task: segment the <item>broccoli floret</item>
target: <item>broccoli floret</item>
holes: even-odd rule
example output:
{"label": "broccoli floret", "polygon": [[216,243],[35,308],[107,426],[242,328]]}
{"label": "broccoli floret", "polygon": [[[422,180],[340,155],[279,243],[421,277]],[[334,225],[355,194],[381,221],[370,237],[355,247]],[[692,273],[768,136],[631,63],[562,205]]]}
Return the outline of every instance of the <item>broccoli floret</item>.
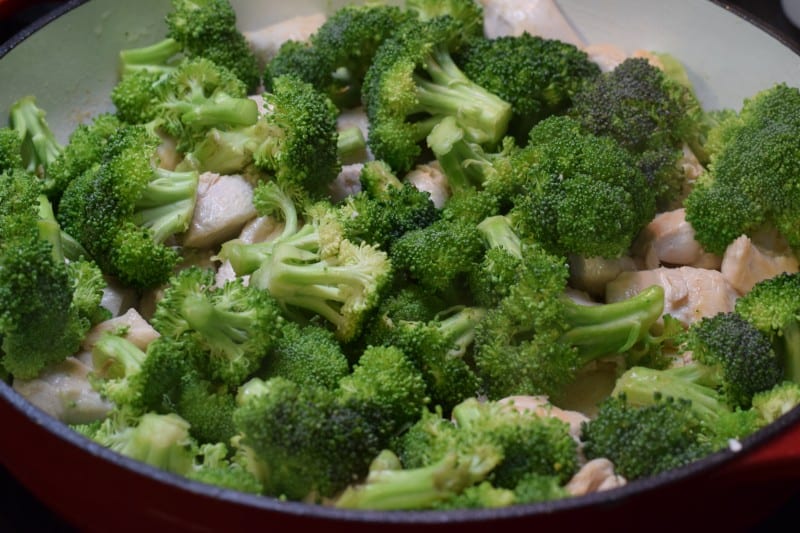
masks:
{"label": "broccoli floret", "polygon": [[191,471],[185,474],[188,479],[245,493],[258,494],[263,493],[263,486],[253,473],[248,470],[248,461],[243,451],[237,449],[231,454],[228,447],[222,442],[201,445],[198,450],[199,460],[197,458]]}
{"label": "broccoli floret", "polygon": [[266,494],[295,500],[316,501],[333,496],[355,481],[363,478],[367,473],[371,462],[401,428],[403,416],[421,412],[425,400],[423,379],[398,349],[373,348],[365,351],[352,375],[344,377],[339,388],[333,390],[316,386],[301,387],[287,379],[278,377],[263,381],[250,382],[240,389],[240,403],[234,418],[243,436],[240,442],[252,450],[262,469],[267,472],[264,481]]}
{"label": "broccoli floret", "polygon": [[314,324],[299,325],[293,322],[286,322],[272,351],[265,359],[263,368],[258,373],[264,379],[282,377],[294,382],[300,386],[318,386],[333,389],[350,370],[348,360],[335,336],[330,330]]}
{"label": "broccoli floret", "polygon": [[556,399],[565,386],[573,381],[578,370],[591,361],[604,356],[625,353],[648,339],[649,331],[661,316],[664,303],[664,290],[659,286],[652,286],[623,301],[598,305],[576,303],[566,295],[568,269],[564,259],[544,252],[539,247],[530,247],[523,257],[525,269],[517,283],[477,326],[474,355],[477,369],[490,400],[517,394],[545,394]]}
{"label": "broccoli floret", "polygon": [[265,66],[264,85],[268,91],[272,88],[274,79],[282,75],[294,75],[311,84],[318,90],[328,95],[339,108],[354,107],[360,103],[361,87],[366,72],[378,47],[387,38],[400,26],[414,17],[397,6],[367,4],[363,5],[346,5],[335,11],[310,37],[308,43],[291,40],[282,44],[277,53]]}
{"label": "broccoli floret", "polygon": [[589,257],[596,256],[611,258],[619,256],[626,252],[641,229],[654,217],[656,209],[654,189],[636,166],[631,155],[610,138],[583,132],[579,123],[565,116],[552,116],[538,123],[530,132],[531,159],[536,162],[529,167],[522,193],[517,196],[510,214],[522,233],[530,236],[551,252],[563,255],[575,254]]}
{"label": "broccoli floret", "polygon": [[600,73],[598,65],[589,59],[586,53],[572,44],[553,39],[548,39],[525,32],[520,35],[504,36],[492,39],[481,37],[469,40],[457,56],[456,61],[468,77],[511,104],[513,113],[509,128],[519,142],[525,143],[528,132],[535,123],[550,115],[563,112],[571,105],[573,96],[592,83]]}
{"label": "broccoli floret", "polygon": [[647,169],[660,206],[666,206],[678,197],[685,179],[677,164],[681,154],[681,146],[697,136],[703,112],[691,88],[674,80],[665,72],[649,63],[646,58],[628,58],[611,71],[603,74],[574,95],[573,104],[569,111],[570,116],[579,121],[586,130],[596,135],[611,137],[634,155],[640,168]]}
{"label": "broccoli floret", "polygon": [[627,401],[624,393],[604,399],[595,417],[582,424],[581,433],[584,454],[588,459],[607,458],[614,464],[615,472],[630,481],[649,476],[688,464],[714,451],[705,437],[706,427],[692,409],[690,400],[656,396],[645,406],[635,405]]}
{"label": "broccoli floret", "polygon": [[355,242],[365,242],[388,251],[397,240],[408,231],[425,228],[440,218],[440,212],[434,205],[429,193],[421,190],[407,182],[400,182],[392,173],[390,179],[379,180],[374,169],[376,166],[383,167],[385,163],[375,160],[366,163],[362,170],[362,182],[367,183],[367,188],[346,198],[340,208],[340,218],[346,237]]}
{"label": "broccoli floret", "polygon": [[390,278],[392,267],[388,254],[371,245],[354,243],[344,237],[341,226],[330,213],[331,205],[321,201],[308,211],[306,223],[292,236],[278,239],[259,268],[251,274],[250,285],[268,291],[292,315],[301,319],[308,312],[318,315],[333,327],[339,341],[348,342],[359,334],[365,321],[379,302],[383,290]]}
{"label": "broccoli floret", "polygon": [[476,326],[485,315],[486,310],[478,307],[458,307],[440,312],[429,320],[408,320],[385,314],[382,340],[384,345],[399,347],[407,354],[424,376],[432,404],[441,406],[448,414],[452,408],[466,398],[477,396],[481,391],[480,381],[471,365],[471,350]]}
{"label": "broccoli floret", "polygon": [[697,181],[685,201],[686,219],[692,225],[697,239],[707,251],[722,255],[730,243],[743,234],[753,235],[765,226],[779,231],[793,248],[800,245],[800,233],[796,224],[799,201],[797,182],[799,154],[796,139],[800,130],[800,91],[784,84],[777,84],[744,101],[741,111],[735,116],[721,122],[709,135],[715,137],[718,148],[712,155],[707,171]]}
{"label": "broccoli floret", "polygon": [[786,379],[800,384],[800,273],[783,273],[756,283],[751,290],[736,301],[735,311],[755,326],[760,331],[767,335],[780,359]]}
{"label": "broccoli floret", "polygon": [[272,92],[264,94],[265,103],[269,109],[258,121],[248,127],[223,130],[212,128],[188,156],[198,168],[222,173],[243,172],[251,166],[275,178],[282,186],[300,187],[317,197],[327,195],[329,185],[336,179],[341,167],[338,149],[338,133],[336,127],[337,110],[328,98],[310,85],[292,76],[282,76],[274,80]]}
{"label": "broccoli floret", "polygon": [[91,293],[97,288],[93,280],[80,278],[82,272],[76,264],[75,271],[66,263],[60,249],[60,232],[53,220],[40,219],[41,205],[50,206],[42,192],[41,183],[31,174],[17,168],[15,171],[0,174],[0,338],[2,342],[2,364],[8,373],[19,379],[33,379],[48,364],[59,362],[76,353],[97,312]]}
{"label": "broccoli floret", "polygon": [[777,385],[783,379],[783,370],[779,360],[767,336],[737,313],[729,312],[703,318],[692,324],[684,336],[682,349],[692,352],[692,361],[683,370],[690,368],[697,373],[697,379],[718,389],[727,404],[734,408],[749,408],[754,394],[768,390]]}
{"label": "broccoli floret", "polygon": [[110,138],[121,126],[120,120],[116,115],[109,113],[103,113],[93,118],[89,123],[78,125],[71,133],[69,139],[62,152],[49,166],[47,170],[47,179],[53,182],[48,195],[53,200],[59,199],[61,194],[74,179],[91,169],[93,165],[100,163],[106,146]]}
{"label": "broccoli floret", "polygon": [[22,149],[21,153],[23,164],[27,171],[35,173],[45,180],[45,190],[49,189],[50,184],[46,178],[48,166],[62,153],[63,147],[58,141],[46,120],[46,111],[39,107],[34,96],[26,96],[19,99],[11,106],[9,114],[10,127],[17,131],[18,135],[22,142]]}
{"label": "broccoli floret", "polygon": [[762,423],[766,425],[771,423],[800,404],[800,384],[790,381],[784,381],[769,390],[757,393],[752,398],[752,409],[757,412]]}
{"label": "broccoli floret", "polygon": [[267,292],[244,284],[241,278],[230,280],[220,287],[214,288],[214,270],[197,267],[188,267],[169,279],[169,284],[158,304],[152,319],[153,326],[163,335],[177,337],[189,332],[209,354],[208,364],[211,377],[234,387],[244,382],[259,366],[263,359],[275,345],[282,329],[283,320],[277,302]]}
{"label": "broccoli floret", "polygon": [[376,158],[385,160],[395,172],[404,173],[409,170],[422,152],[421,143],[441,119],[447,116],[454,116],[470,141],[489,146],[497,144],[506,133],[511,113],[511,105],[470,80],[456,65],[451,54],[456,51],[462,39],[463,25],[446,15],[426,22],[411,22],[400,28],[379,47],[365,77],[363,97],[369,120],[368,144]]}
{"label": "broccoli floret", "polygon": [[511,225],[510,219],[506,216],[500,215],[494,215],[486,218],[479,223],[477,227],[485,241],[486,250],[482,258],[471,271],[469,277],[470,292],[477,304],[486,307],[494,307],[504,298],[508,295],[511,289],[518,281],[524,271],[523,258],[523,248],[529,246],[536,246],[529,243],[524,243]]}
{"label": "broccoli floret", "polygon": [[198,58],[209,60],[231,71],[244,85],[249,93],[258,87],[261,77],[260,67],[256,57],[244,35],[236,26],[236,13],[228,0],[172,0],[171,8],[166,17],[167,34],[164,39],[142,47],[125,49],[120,52],[120,61],[123,77],[136,72],[145,71],[156,72],[168,70],[179,60],[185,58],[193,59]]}
{"label": "broccoli floret", "polygon": [[80,243],[103,271],[137,288],[151,287],[166,282],[179,258],[178,252],[165,244],[168,238],[188,229],[194,209],[199,174],[194,171],[171,171],[155,166],[153,162],[159,140],[143,126],[126,126],[117,131],[108,141],[102,163],[74,179],[65,190],[59,205],[57,218],[63,229]]}
{"label": "broccoli floret", "polygon": [[123,455],[173,473],[185,475],[193,469],[197,445],[189,433],[189,423],[175,414],[165,414],[147,413],[138,418],[131,420],[123,416],[113,416],[106,419],[88,435],[93,440]]}
{"label": "broccoli floret", "polygon": [[476,37],[483,36],[484,30],[484,19],[483,8],[480,3],[473,0],[405,0],[405,9],[414,14],[422,21],[428,21],[440,17],[448,16],[460,22],[463,27],[462,31],[465,37]]}
{"label": "broccoli floret", "polygon": [[441,219],[424,228],[409,231],[396,240],[390,250],[390,256],[395,267],[400,271],[406,272],[411,279],[419,283],[422,287],[440,294],[457,291],[475,262],[480,260],[484,247],[482,238],[475,224],[461,220],[449,220]]}
{"label": "broccoli floret", "polygon": [[22,140],[16,130],[8,127],[0,128],[0,173],[10,172],[16,169],[25,169],[22,157]]}
{"label": "broccoli floret", "polygon": [[334,507],[353,509],[388,510],[410,510],[440,508],[449,501],[460,496],[468,488],[481,481],[496,463],[501,455],[491,445],[460,450],[452,450],[433,464],[414,468],[386,468],[384,458],[372,465],[363,483],[350,485],[334,501]]}

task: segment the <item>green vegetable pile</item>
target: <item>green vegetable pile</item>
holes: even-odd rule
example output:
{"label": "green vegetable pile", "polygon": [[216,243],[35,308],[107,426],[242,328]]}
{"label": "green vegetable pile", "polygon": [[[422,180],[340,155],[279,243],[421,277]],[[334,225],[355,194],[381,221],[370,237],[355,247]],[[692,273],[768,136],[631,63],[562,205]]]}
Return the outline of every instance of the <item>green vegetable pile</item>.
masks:
{"label": "green vegetable pile", "polygon": [[[108,406],[105,412],[69,425],[112,450],[202,483],[277,498],[345,508],[394,510],[502,507],[575,496],[570,480],[592,459],[611,461],[619,484],[679,467],[748,437],[800,403],[800,273],[785,273],[759,281],[728,310],[684,324],[665,311],[665,288],[655,284],[616,301],[576,297],[573,264],[630,258],[637,239],[656,215],[684,206],[700,246],[720,256],[736,238],[773,232],[796,251],[800,245],[800,90],[780,84],[751,96],[740,110],[704,111],[675,60],[667,71],[642,58],[631,58],[604,72],[581,48],[528,34],[486,38],[482,8],[471,0],[407,0],[403,6],[368,4],[337,9],[306,41],[288,41],[263,65],[236,26],[236,15],[227,0],[173,0],[163,41],[120,51],[120,77],[110,96],[115,108],[76,127],[65,145],[58,142],[32,95],[16,102],[0,139],[0,376],[14,384],[35,379],[73,356],[88,360],[87,387]],[[250,223],[271,228],[258,239],[238,228],[203,244],[187,240],[211,174],[216,183],[245,182]],[[113,315],[104,297],[120,287],[133,292],[150,337],[145,343]],[[425,166],[439,170],[441,201],[410,175]],[[613,368],[612,386],[598,392],[585,374],[600,367]],[[339,125],[342,114],[360,107],[366,112],[367,131]],[[572,425],[559,415],[593,394],[599,398]],[[333,192],[344,170],[356,171],[358,187],[339,197]],[[689,150],[703,167],[694,183],[682,165]]]}

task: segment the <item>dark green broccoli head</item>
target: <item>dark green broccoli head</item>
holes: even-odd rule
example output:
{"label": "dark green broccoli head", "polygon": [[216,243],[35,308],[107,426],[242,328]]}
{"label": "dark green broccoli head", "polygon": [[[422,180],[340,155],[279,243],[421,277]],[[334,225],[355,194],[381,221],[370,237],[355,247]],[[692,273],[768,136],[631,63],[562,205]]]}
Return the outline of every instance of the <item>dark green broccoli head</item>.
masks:
{"label": "dark green broccoli head", "polygon": [[574,45],[553,39],[548,39],[526,33],[520,35],[506,36],[490,39],[482,36],[468,41],[457,56],[457,62],[468,77],[510,103],[514,114],[510,128],[520,141],[525,140],[529,129],[539,120],[549,115],[562,112],[571,105],[573,96],[591,83],[600,73],[599,67],[581,50]]}
{"label": "dark green broccoli head", "polygon": [[583,451],[588,459],[607,458],[614,464],[615,472],[631,481],[685,465],[707,455],[713,450],[707,443],[704,426],[688,406],[688,400],[678,400],[667,397],[656,400],[652,405],[641,407],[628,404],[624,395],[611,397],[603,401],[596,416],[582,425],[581,439],[584,444]]}

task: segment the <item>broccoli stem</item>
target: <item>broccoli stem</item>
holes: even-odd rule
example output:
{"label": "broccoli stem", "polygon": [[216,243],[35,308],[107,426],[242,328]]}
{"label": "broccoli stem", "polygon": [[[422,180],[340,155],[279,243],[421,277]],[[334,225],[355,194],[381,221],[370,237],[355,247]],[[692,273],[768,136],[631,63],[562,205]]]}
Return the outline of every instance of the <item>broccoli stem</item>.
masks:
{"label": "broccoli stem", "polygon": [[366,159],[366,140],[361,129],[357,126],[350,126],[339,131],[337,141],[337,152],[342,163],[345,164],[357,163]]}
{"label": "broccoli stem", "polygon": [[146,356],[145,352],[123,337],[110,333],[104,333],[92,347],[92,358],[95,375],[105,379],[119,379],[139,372]]}
{"label": "broccoli stem", "polygon": [[459,125],[454,117],[444,117],[433,129],[427,138],[427,142],[448,179],[448,185],[455,195],[480,188],[485,178],[487,162],[480,149],[464,138],[465,132]]}
{"label": "broccoli stem", "polygon": [[249,331],[252,326],[252,316],[248,313],[242,313],[219,308],[202,295],[193,294],[186,297],[182,305],[181,311],[191,329],[197,331],[213,345],[220,346],[225,353],[236,353],[240,351],[238,345],[247,341],[250,335]]}
{"label": "broccoli stem", "polygon": [[389,198],[388,191],[392,188],[401,188],[403,185],[386,162],[381,160],[372,160],[365,163],[360,175],[360,182],[363,190],[376,199],[385,200]]}
{"label": "broccoli stem", "polygon": [[44,169],[62,153],[63,147],[56,139],[54,134],[45,120],[45,112],[37,106],[34,96],[26,96],[16,101],[10,110],[9,119],[12,128],[16,130],[22,141],[22,160],[28,171],[35,172]]}
{"label": "broccoli stem", "polygon": [[38,215],[39,217],[37,222],[40,239],[50,243],[52,246],[53,259],[58,262],[64,262],[64,253],[62,243],[62,232],[53,212],[52,205],[47,197],[43,194],[38,196],[39,204]]}
{"label": "broccoli stem", "polygon": [[214,127],[222,125],[235,126],[250,126],[255,124],[259,118],[257,103],[250,98],[241,98],[225,97],[193,104],[188,102],[177,103],[179,109],[185,106],[185,110],[181,114],[181,121],[185,124],[192,127]]}
{"label": "broccoli stem", "polygon": [[704,421],[712,425],[723,415],[731,411],[722,399],[715,389],[684,379],[668,370],[658,370],[645,367],[632,367],[623,374],[616,382],[612,395],[624,394],[629,404],[636,406],[647,406],[655,404],[659,396],[664,397],[682,398],[691,401],[691,409]]}
{"label": "broccoli stem", "polygon": [[446,47],[438,46],[427,57],[424,67],[431,79],[427,80],[419,75],[415,75],[416,91],[420,109],[433,115],[455,116],[460,126],[464,129],[468,139],[479,144],[493,145],[499,142],[506,132],[512,112],[510,104],[468,79],[456,65]]}
{"label": "broccoli stem", "polygon": [[453,344],[453,348],[447,352],[449,357],[462,357],[474,340],[475,334],[475,327],[486,314],[486,310],[479,307],[458,307],[456,312],[449,316],[440,320],[438,327],[444,338],[451,340]]}
{"label": "broccoli stem", "polygon": [[171,38],[166,38],[154,44],[142,47],[125,49],[120,51],[119,56],[123,75],[128,74],[136,70],[145,69],[157,70],[161,66],[166,66],[168,60],[177,54],[181,51],[181,46],[178,42]]}
{"label": "broccoli stem", "polygon": [[463,457],[453,451],[432,465],[411,469],[375,469],[371,470],[364,484],[347,488],[336,501],[336,506],[342,508],[384,510],[404,510],[429,508],[437,503],[448,499],[458,494],[468,487],[483,479],[498,461],[499,457],[492,453],[468,455]]}
{"label": "broccoli stem", "polygon": [[594,306],[578,304],[564,296],[565,321],[568,325],[567,332],[562,335],[561,341],[576,347],[581,358],[588,362],[601,355],[626,352],[646,335],[649,329],[659,318],[663,310],[664,289],[660,286],[654,285],[623,301]]}
{"label": "broccoli stem", "polygon": [[198,173],[193,171],[177,172],[159,168],[154,171],[155,177],[147,186],[135,204],[134,223],[147,228],[151,231],[155,242],[162,243],[170,236],[185,231],[188,227],[192,218],[196,201],[195,197],[198,185]]}
{"label": "broccoli stem", "polygon": [[477,228],[481,233],[490,248],[502,248],[518,259],[522,259],[522,250],[521,241],[518,235],[513,229],[509,220],[506,216],[502,215],[488,217],[478,224]]}

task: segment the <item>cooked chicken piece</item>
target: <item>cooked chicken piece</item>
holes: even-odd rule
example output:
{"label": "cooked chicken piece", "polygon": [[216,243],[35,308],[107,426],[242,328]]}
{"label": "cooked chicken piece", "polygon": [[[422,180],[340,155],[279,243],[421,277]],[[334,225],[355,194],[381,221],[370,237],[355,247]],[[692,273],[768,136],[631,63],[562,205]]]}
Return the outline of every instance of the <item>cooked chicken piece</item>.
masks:
{"label": "cooked chicken piece", "polygon": [[627,483],[624,477],[615,474],[613,463],[607,459],[603,458],[598,458],[587,462],[581,468],[566,485],[566,488],[571,495],[578,496],[624,486]]}
{"label": "cooked chicken piece", "polygon": [[451,194],[446,178],[442,171],[438,161],[429,162],[431,163],[418,165],[407,174],[404,179],[414,185],[417,189],[429,192],[431,196],[432,201],[437,208],[441,208],[450,196]]}
{"label": "cooked chicken piece", "polygon": [[551,404],[547,396],[530,396],[520,395],[518,396],[511,396],[501,399],[500,402],[505,403],[517,410],[521,412],[530,411],[541,417],[552,417],[557,418],[569,424],[570,428],[570,434],[577,440],[579,439],[582,423],[590,419],[582,413],[575,411],[564,410]]}
{"label": "cooked chicken piece", "polygon": [[624,272],[606,286],[606,301],[611,302],[624,300],[653,285],[661,285],[665,291],[665,303],[663,313],[671,315],[687,326],[703,317],[733,310],[738,293],[724,277],[720,271],[685,266],[677,268],[661,268],[631,272]]}
{"label": "cooked chicken piece", "polygon": [[653,269],[662,266],[690,266],[709,269],[719,269],[722,260],[719,256],[706,252],[695,238],[695,232],[691,225],[686,220],[684,207],[672,211],[668,211],[657,214],[641,233],[634,244],[634,253],[644,259],[644,269]]}
{"label": "cooked chicken piece", "polygon": [[266,241],[278,235],[282,232],[284,227],[283,223],[278,221],[273,216],[262,216],[253,219],[246,223],[238,237],[241,241],[249,244]]}
{"label": "cooked chicken piece", "polygon": [[579,46],[583,44],[582,39],[569,23],[555,1],[551,0],[481,0],[484,10],[484,31],[487,37],[493,38],[505,35],[519,35],[524,32],[550,39],[557,39]]}
{"label": "cooked chicken piece", "polygon": [[570,286],[586,292],[592,297],[599,298],[604,296],[606,284],[617,277],[623,271],[637,270],[635,261],[631,257],[625,256],[614,259],[606,259],[598,257],[589,258],[578,256],[572,256],[569,261],[570,273]]}
{"label": "cooked chicken piece", "polygon": [[781,253],[775,253],[757,246],[748,236],[743,235],[728,246],[722,259],[721,271],[726,280],[742,295],[750,291],[757,282],[773,277],[784,272],[794,273],[798,271],[798,260],[791,252]]}
{"label": "cooked chicken piece", "polygon": [[109,277],[105,277],[106,286],[103,290],[103,295],[101,301],[101,306],[110,311],[113,318],[119,316],[138,304],[138,296],[136,291],[122,284],[114,278]]}
{"label": "cooked chicken piece", "polygon": [[325,13],[318,12],[307,15],[298,16],[255,30],[243,32],[259,60],[264,64],[276,54],[282,43],[288,40],[305,41],[326,21]]}
{"label": "cooked chicken piece", "polygon": [[603,72],[610,72],[626,59],[628,55],[623,49],[616,45],[609,43],[597,43],[588,45],[583,48],[591,60],[597,64]]}
{"label": "cooked chicken piece", "polygon": [[88,332],[81,345],[83,350],[90,352],[99,337],[106,331],[117,331],[123,328],[126,330],[124,337],[142,350],[146,349],[150,342],[159,337],[159,333],[154,329],[136,309],[131,308],[123,315],[98,323]]}
{"label": "cooked chicken piece", "polygon": [[355,163],[343,166],[336,179],[330,186],[330,191],[331,199],[335,202],[340,201],[346,197],[358,193],[361,189],[360,174],[363,167],[363,163]]}
{"label": "cooked chicken piece", "polygon": [[110,412],[112,405],[93,389],[87,377],[93,368],[76,357],[70,357],[65,360],[45,368],[39,376],[30,380],[15,379],[13,383],[14,390],[44,412],[67,424],[80,424],[102,419]]}
{"label": "cooked chicken piece", "polygon": [[182,245],[191,248],[212,248],[233,237],[240,232],[245,223],[257,216],[253,203],[253,189],[250,183],[240,175],[221,175],[205,171],[200,177],[194,214],[189,228],[182,237]]}
{"label": "cooked chicken piece", "polygon": [[683,203],[685,199],[689,194],[700,175],[705,171],[705,169],[689,146],[685,143],[682,147],[682,155],[678,162],[682,169],[685,177],[682,189],[678,197],[673,200],[672,205],[675,208],[679,208]]}
{"label": "cooked chicken piece", "polygon": [[[217,269],[215,275],[215,287],[223,287],[226,282],[236,280],[237,276],[229,260],[225,260]],[[243,276],[246,285],[249,280],[249,276]]]}

